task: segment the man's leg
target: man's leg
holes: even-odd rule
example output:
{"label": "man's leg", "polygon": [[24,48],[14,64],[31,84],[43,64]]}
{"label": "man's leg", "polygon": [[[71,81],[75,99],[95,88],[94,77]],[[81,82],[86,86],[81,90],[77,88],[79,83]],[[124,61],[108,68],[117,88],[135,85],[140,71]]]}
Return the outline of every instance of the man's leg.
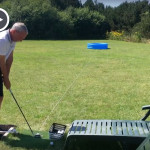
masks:
{"label": "man's leg", "polygon": [[1,108],[2,103],[3,99],[3,96],[0,96],[0,110]]}
{"label": "man's leg", "polygon": [[2,74],[0,69],[0,109],[2,104],[3,98],[3,79]]}

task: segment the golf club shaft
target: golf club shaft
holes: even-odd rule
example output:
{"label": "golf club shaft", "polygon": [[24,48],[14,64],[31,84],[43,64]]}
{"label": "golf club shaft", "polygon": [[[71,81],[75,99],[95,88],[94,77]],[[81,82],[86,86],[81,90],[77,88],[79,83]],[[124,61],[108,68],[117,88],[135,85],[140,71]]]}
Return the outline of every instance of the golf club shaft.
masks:
{"label": "golf club shaft", "polygon": [[34,134],[25,116],[18,103],[11,89],[9,89],[10,92],[18,107],[24,118],[33,136],[34,136]]}

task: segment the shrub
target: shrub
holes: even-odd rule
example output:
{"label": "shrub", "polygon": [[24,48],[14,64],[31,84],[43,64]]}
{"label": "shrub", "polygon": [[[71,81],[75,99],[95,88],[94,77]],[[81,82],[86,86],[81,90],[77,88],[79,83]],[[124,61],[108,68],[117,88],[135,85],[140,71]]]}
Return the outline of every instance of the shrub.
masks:
{"label": "shrub", "polygon": [[132,31],[132,32],[136,32],[134,33],[138,34],[138,37],[140,34],[140,38],[143,37],[141,38],[145,38],[149,39],[150,37],[150,12],[145,12],[147,13],[143,13],[141,16],[141,22],[137,23],[134,27]]}
{"label": "shrub", "polygon": [[110,31],[112,32],[107,32],[107,35],[108,39],[115,40],[123,40],[124,32],[125,31]]}

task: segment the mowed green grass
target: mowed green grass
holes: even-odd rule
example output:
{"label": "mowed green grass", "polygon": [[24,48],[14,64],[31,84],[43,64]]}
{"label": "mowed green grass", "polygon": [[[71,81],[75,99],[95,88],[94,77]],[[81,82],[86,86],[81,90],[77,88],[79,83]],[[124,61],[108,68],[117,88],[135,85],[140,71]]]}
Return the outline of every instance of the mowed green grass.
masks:
{"label": "mowed green grass", "polygon": [[[39,132],[43,134],[43,139],[39,140],[32,138],[28,127],[10,94],[5,88],[4,92],[5,96],[0,115],[1,124],[13,124],[18,126],[17,130],[21,133],[16,137],[11,136],[3,142],[0,142],[0,149],[8,150],[39,149],[62,149],[64,144],[65,138],[53,147],[49,146],[48,132],[51,125],[53,122],[65,124],[68,126],[75,120],[82,119],[112,119],[137,120],[141,118],[145,112],[141,112],[141,106],[149,104],[150,94],[149,90],[150,88],[150,44],[133,43],[107,40],[106,41],[96,40],[83,41],[24,41],[20,43],[17,43],[14,55],[14,60],[10,77],[12,86],[12,90],[24,113],[32,128],[35,132]],[[94,42],[107,42],[109,46],[109,50],[91,50],[87,49],[87,43],[92,43]]]}

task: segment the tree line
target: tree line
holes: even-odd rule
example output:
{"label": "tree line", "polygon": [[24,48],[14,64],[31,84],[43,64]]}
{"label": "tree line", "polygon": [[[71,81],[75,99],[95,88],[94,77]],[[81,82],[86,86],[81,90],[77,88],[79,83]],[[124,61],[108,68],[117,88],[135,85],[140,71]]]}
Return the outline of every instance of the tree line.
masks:
{"label": "tree line", "polygon": [[98,3],[97,0],[91,1],[93,0],[87,0],[83,5],[80,0],[12,0],[0,0],[0,8],[5,9],[8,13],[10,17],[10,21],[9,28],[15,22],[19,21],[23,22],[27,25],[29,32],[28,39],[103,39],[107,37],[107,33],[113,31],[123,31],[129,34],[137,33],[138,32],[142,38],[150,38],[150,3],[146,0],[134,2],[125,2],[117,7],[104,6],[104,3]]}

